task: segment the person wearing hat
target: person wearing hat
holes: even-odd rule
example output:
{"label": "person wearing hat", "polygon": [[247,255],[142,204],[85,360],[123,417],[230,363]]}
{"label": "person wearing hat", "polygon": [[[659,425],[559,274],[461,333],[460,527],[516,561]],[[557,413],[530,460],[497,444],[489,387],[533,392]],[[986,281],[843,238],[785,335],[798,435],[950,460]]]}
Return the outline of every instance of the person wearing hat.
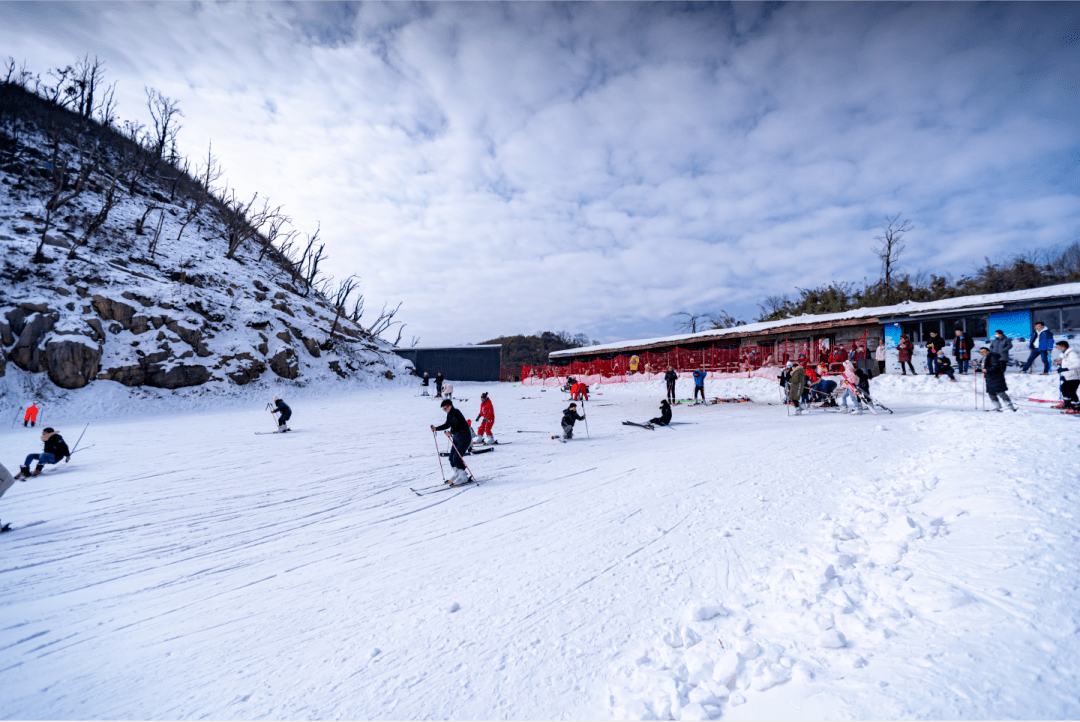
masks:
{"label": "person wearing hat", "polygon": [[706,403],[704,383],[708,374],[702,369],[698,369],[693,372],[694,383],[695,383],[693,400],[696,404],[698,396],[700,394],[702,403]]}
{"label": "person wearing hat", "polygon": [[[1002,412],[1002,406],[998,398],[1002,398],[1013,412],[1018,410],[1007,394],[1007,386],[1005,374],[1005,368],[1001,360],[1000,354],[993,352],[988,347],[982,347],[978,350],[982,358],[981,369],[984,375],[985,389],[997,412]],[[980,370],[977,366],[976,373]]]}
{"label": "person wearing hat", "polygon": [[564,439],[572,439],[573,435],[573,428],[576,420],[584,420],[586,415],[578,415],[576,403],[571,402],[568,407],[564,410],[561,424],[564,434]]}
{"label": "person wearing hat", "polygon": [[804,393],[806,386],[806,376],[803,368],[797,363],[789,362],[790,380],[788,387],[788,401],[795,406],[795,415],[801,415],[802,411],[800,404],[800,400]]}
{"label": "person wearing hat", "polygon": [[287,422],[291,416],[291,408],[282,400],[277,396],[273,396],[273,404],[274,408],[271,411],[272,415],[280,414],[277,419],[278,425],[278,432],[283,433],[288,431]]}
{"label": "person wearing hat", "polygon": [[32,402],[30,406],[26,410],[24,417],[24,429],[28,424],[32,429],[35,425],[39,412],[39,408],[37,407],[35,402]]}
{"label": "person wearing hat", "polygon": [[668,401],[666,398],[660,402],[660,416],[649,420],[649,424],[669,425],[672,418],[672,411]]}
{"label": "person wearing hat", "polygon": [[494,444],[495,442],[492,433],[492,429],[495,417],[492,403],[488,396],[488,392],[482,392],[480,397],[481,401],[480,413],[476,420],[481,422],[478,431],[478,440],[484,444]]}

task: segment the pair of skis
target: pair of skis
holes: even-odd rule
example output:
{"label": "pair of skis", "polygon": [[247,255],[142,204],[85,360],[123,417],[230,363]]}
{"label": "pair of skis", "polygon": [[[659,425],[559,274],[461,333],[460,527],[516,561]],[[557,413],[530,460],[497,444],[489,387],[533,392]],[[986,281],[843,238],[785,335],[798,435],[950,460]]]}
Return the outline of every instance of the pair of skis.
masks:
{"label": "pair of skis", "polygon": [[490,477],[478,478],[471,478],[468,481],[456,484],[450,484],[445,482],[441,484],[417,489],[410,487],[410,491],[420,496],[443,492],[470,486],[478,486],[480,482],[490,480]]}

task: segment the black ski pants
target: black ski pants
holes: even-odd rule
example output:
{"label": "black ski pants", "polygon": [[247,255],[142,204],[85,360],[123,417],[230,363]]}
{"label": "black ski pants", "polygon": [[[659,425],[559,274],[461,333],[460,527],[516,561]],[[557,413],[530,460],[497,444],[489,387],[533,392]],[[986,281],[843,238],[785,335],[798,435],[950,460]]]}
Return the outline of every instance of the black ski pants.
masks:
{"label": "black ski pants", "polygon": [[466,466],[461,455],[471,446],[471,432],[460,432],[451,436],[452,445],[450,455],[450,464],[452,468],[465,470]]}
{"label": "black ski pants", "polygon": [[705,401],[704,385],[699,386],[695,385],[694,394],[693,400],[696,401],[700,392],[702,401]]}
{"label": "black ski pants", "polygon": [[667,380],[667,397],[670,402],[674,402],[676,400],[675,395],[675,387],[676,383],[675,380]]}
{"label": "black ski pants", "polygon": [[1060,387],[1063,397],[1068,401],[1075,406],[1080,402],[1077,395],[1077,391],[1080,386],[1080,380],[1066,380],[1062,382]]}

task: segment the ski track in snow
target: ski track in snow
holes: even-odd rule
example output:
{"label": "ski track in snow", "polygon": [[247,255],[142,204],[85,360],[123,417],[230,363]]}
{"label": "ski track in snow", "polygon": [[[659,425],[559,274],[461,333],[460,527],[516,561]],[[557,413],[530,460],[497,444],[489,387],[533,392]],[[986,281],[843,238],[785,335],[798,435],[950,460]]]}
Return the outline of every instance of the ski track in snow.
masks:
{"label": "ski track in snow", "polygon": [[[0,502],[0,516],[15,528],[0,537],[0,673],[0,718],[26,718],[485,718],[1075,718],[1080,715],[1076,679],[1080,676],[1077,421],[1030,404],[1020,414],[973,413],[970,377],[957,384],[887,377],[873,387],[896,414],[787,416],[774,384],[758,379],[706,383],[710,396],[748,394],[758,403],[674,408],[677,431],[622,426],[656,415],[661,383],[598,386],[569,445],[516,429],[557,431],[565,395],[502,384],[455,384],[474,417],[481,388],[490,390],[497,412],[496,435],[515,443],[467,460],[489,482],[423,498],[408,489],[441,481],[428,426],[444,418],[433,401],[396,387],[290,401],[299,435],[253,435],[269,424],[262,409],[93,420],[76,460],[12,488]],[[0,434],[5,464],[39,450],[36,432],[19,428]],[[1054,380],[1010,377],[1014,397],[1055,397]],[[51,423],[68,436],[86,421],[55,410]]]}

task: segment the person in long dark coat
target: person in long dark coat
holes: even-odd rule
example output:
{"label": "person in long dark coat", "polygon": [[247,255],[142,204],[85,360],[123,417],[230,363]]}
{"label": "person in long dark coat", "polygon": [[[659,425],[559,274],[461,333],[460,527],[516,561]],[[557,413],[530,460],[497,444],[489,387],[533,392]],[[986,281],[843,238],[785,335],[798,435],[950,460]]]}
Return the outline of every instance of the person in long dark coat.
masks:
{"label": "person in long dark coat", "polygon": [[917,375],[912,364],[912,355],[914,348],[914,344],[910,341],[906,335],[901,335],[899,343],[897,347],[899,356],[900,367],[903,375],[907,374],[905,363],[910,368],[913,375]]}
{"label": "person in long dark coat", "polygon": [[996,411],[1000,413],[1003,409],[998,397],[1002,398],[1013,412],[1018,410],[1007,394],[1007,386],[1004,367],[999,354],[991,352],[987,347],[981,347],[978,352],[982,357],[982,370],[984,375],[986,392],[994,405]]}

